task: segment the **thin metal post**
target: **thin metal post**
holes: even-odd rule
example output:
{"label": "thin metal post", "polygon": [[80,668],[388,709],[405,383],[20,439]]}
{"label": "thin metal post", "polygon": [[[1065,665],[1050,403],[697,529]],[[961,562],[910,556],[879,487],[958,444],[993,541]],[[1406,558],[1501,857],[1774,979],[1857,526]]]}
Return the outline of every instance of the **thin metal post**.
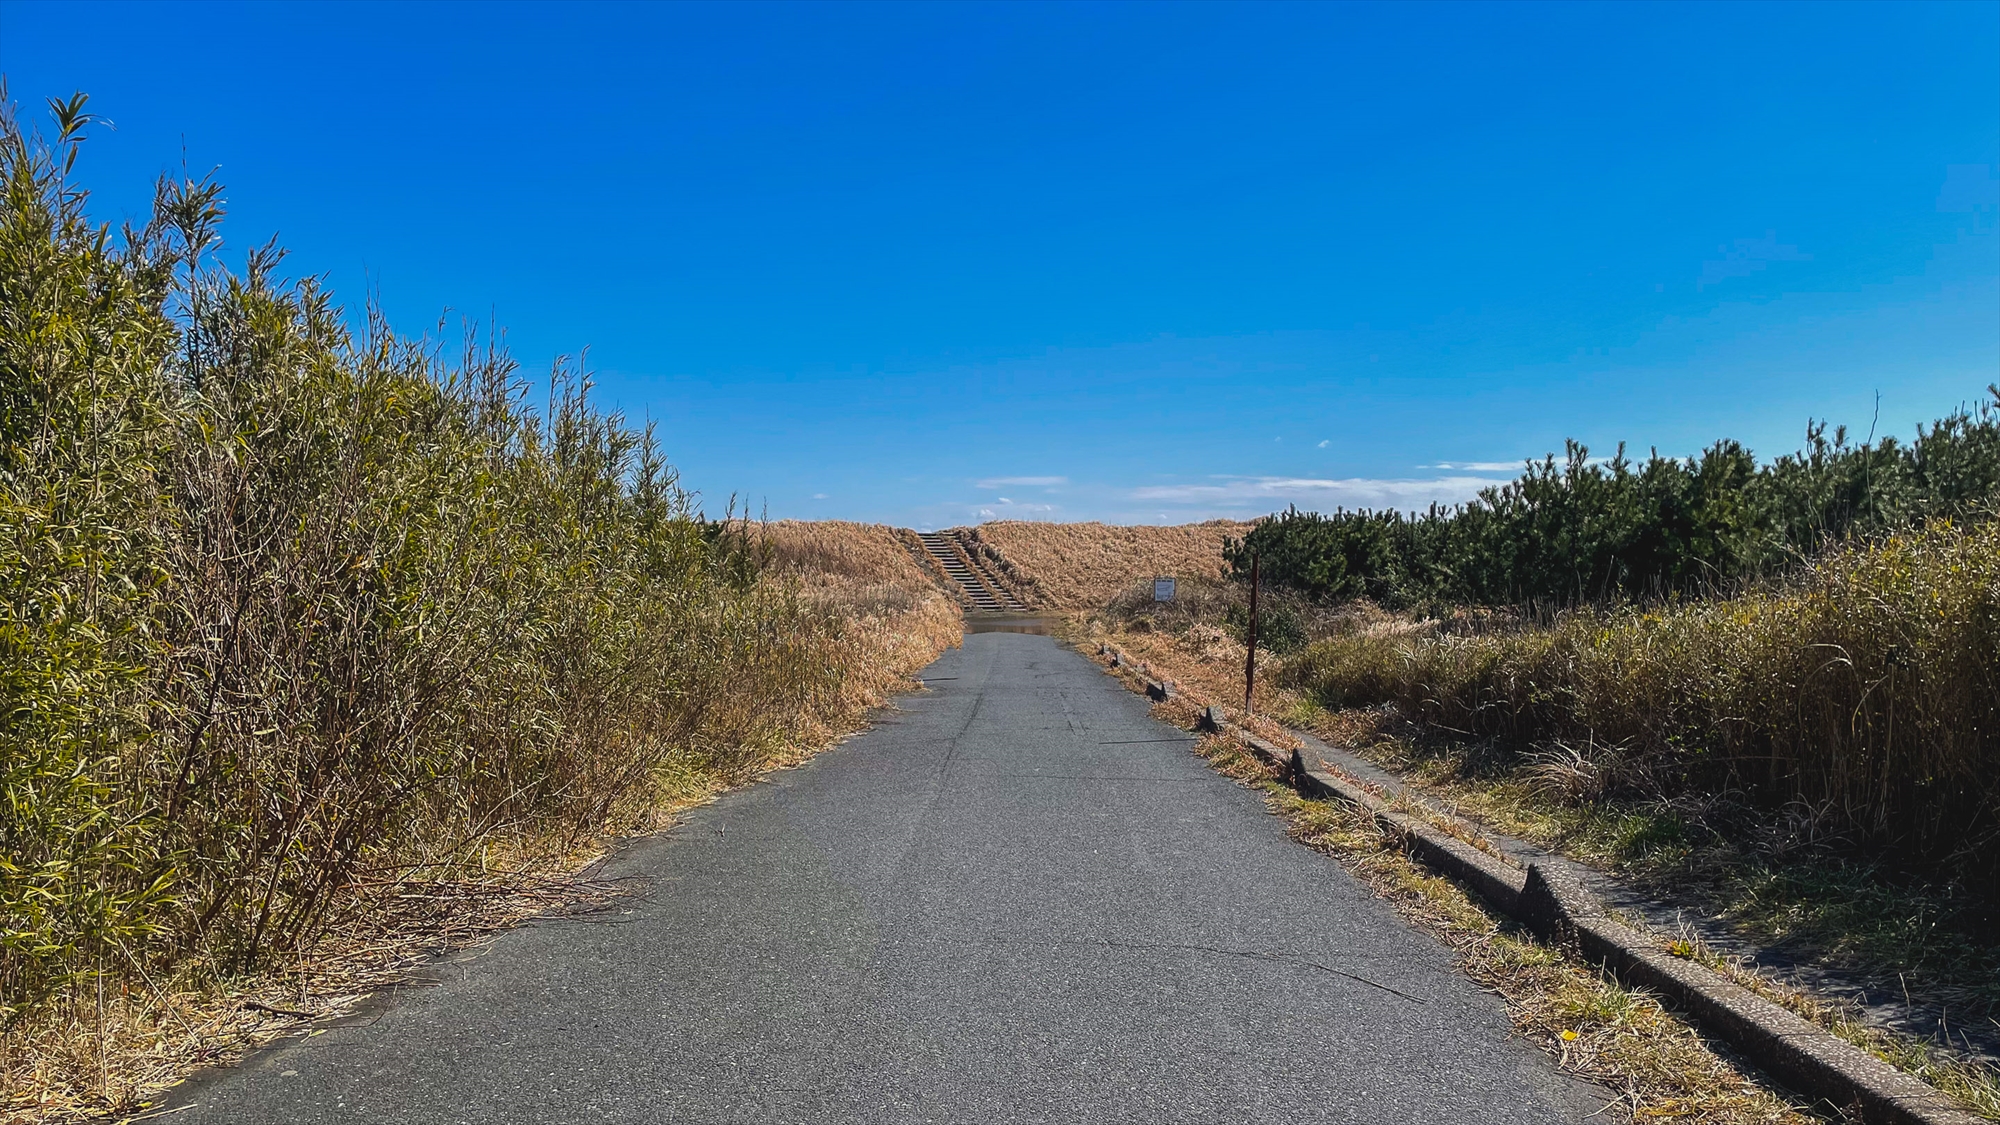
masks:
{"label": "thin metal post", "polygon": [[1252,580],[1250,593],[1246,664],[1245,709],[1246,714],[1254,713],[1253,705],[1256,659],[1258,613],[1259,556],[1253,552],[1252,561]]}

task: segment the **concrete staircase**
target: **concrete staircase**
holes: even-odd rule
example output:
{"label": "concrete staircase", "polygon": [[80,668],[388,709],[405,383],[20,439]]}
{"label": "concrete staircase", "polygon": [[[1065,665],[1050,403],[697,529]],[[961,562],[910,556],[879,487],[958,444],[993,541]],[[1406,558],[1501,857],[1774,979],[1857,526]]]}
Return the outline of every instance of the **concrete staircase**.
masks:
{"label": "concrete staircase", "polygon": [[960,588],[969,606],[975,611],[989,613],[1022,612],[1026,607],[1010,594],[978,561],[943,534],[934,532],[918,532],[918,537],[925,551]]}

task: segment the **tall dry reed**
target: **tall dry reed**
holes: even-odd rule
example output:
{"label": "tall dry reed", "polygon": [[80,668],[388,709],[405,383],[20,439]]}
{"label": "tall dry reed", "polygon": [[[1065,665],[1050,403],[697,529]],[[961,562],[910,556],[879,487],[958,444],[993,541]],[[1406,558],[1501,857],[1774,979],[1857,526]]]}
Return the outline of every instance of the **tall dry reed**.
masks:
{"label": "tall dry reed", "polygon": [[1988,519],[1970,527],[1937,520],[1915,531],[1833,551],[1782,587],[1734,598],[1567,614],[1548,627],[1469,635],[1345,636],[1316,643],[1289,661],[1286,678],[1334,707],[1392,702],[1408,716],[1450,731],[1530,750],[1563,750],[1565,771],[1587,796],[1739,792],[1768,807],[1788,805],[1819,832],[1959,875],[1991,897],[2000,891],[2000,526]]}

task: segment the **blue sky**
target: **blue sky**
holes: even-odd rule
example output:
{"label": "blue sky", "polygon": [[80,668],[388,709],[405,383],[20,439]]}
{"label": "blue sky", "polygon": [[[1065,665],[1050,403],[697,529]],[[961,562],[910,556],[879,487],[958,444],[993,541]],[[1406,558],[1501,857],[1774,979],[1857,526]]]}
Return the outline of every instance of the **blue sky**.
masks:
{"label": "blue sky", "polygon": [[495,316],[530,371],[587,346],[603,402],[660,424],[675,463],[712,510],[735,492],[775,517],[846,517],[934,527],[1002,517],[1164,522],[1302,508],[1456,500],[1569,438],[1684,454],[1729,435],[1768,455],[1796,448],[1809,416],[1851,424],[1906,436],[2000,376],[2000,5],[1254,6],[43,5],[0,2],[0,67],[24,109],[81,88],[117,127],[92,136],[82,169],[102,220],[141,215],[161,170],[220,168],[237,250],[278,234],[297,272],[325,275],[353,310],[371,289],[404,332],[426,332],[444,315]]}

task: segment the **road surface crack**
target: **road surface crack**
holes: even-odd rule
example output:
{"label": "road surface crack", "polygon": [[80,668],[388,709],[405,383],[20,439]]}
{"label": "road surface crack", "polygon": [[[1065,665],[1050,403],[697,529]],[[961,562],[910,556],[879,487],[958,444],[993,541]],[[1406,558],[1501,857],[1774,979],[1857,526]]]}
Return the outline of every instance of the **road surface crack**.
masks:
{"label": "road surface crack", "polygon": [[1060,947],[1095,947],[1122,950],[1157,952],[1171,951],[1204,953],[1277,963],[1295,964],[1316,969],[1325,973],[1360,983],[1417,1004],[1429,1004],[1429,999],[1410,994],[1360,975],[1336,968],[1310,958],[1252,950],[1235,949],[1191,943],[1162,943],[1121,941],[1113,939],[1066,939],[1047,941],[1013,940],[993,938],[984,940],[985,944],[1051,948]]}

